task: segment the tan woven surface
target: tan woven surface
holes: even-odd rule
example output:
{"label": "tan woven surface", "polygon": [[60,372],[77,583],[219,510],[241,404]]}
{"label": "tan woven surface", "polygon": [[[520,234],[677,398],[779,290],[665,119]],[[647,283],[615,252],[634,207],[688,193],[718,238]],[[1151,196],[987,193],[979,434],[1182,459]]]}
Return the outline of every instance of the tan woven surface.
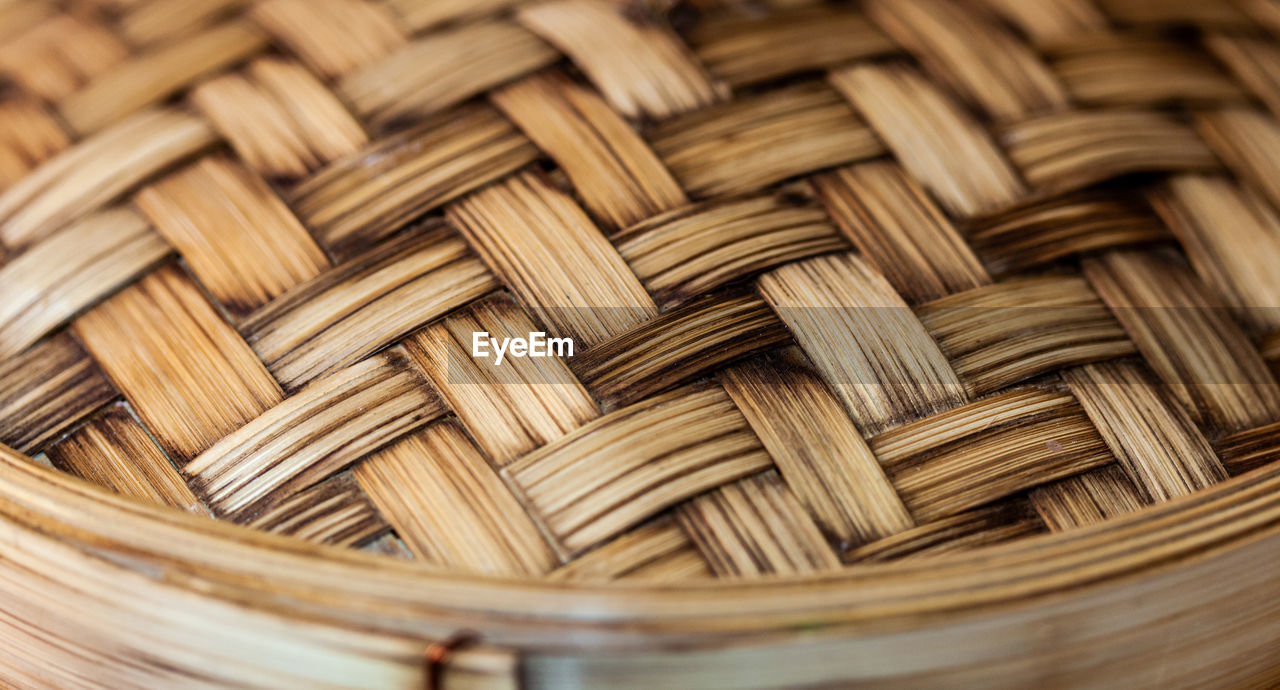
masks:
{"label": "tan woven surface", "polygon": [[[754,576],[839,569],[853,562],[960,550],[1089,523],[1192,492],[1267,461],[1280,442],[1280,391],[1266,365],[1280,297],[1280,218],[1274,209],[1280,126],[1265,106],[1279,104],[1271,3],[907,1],[753,10],[731,4],[675,8],[668,24],[654,7],[579,0],[524,4],[335,0],[81,2],[70,7],[10,0],[5,11],[0,208],[0,441],[123,493],[309,539],[381,549],[467,572],[576,578]],[[574,358],[490,366],[468,357],[471,332],[523,335],[536,329],[575,339]]]}
{"label": "tan woven surface", "polygon": [[[835,571],[868,561],[923,557],[1076,528],[1195,492],[1280,457],[1280,311],[1280,195],[1280,3],[1149,0],[883,0],[855,6],[788,3],[402,0],[0,0],[0,441],[68,472],[135,497],[305,539],[381,551],[461,572],[576,580],[753,577]],[[466,353],[473,331],[520,335],[539,329],[576,341],[573,358],[484,366]]]}

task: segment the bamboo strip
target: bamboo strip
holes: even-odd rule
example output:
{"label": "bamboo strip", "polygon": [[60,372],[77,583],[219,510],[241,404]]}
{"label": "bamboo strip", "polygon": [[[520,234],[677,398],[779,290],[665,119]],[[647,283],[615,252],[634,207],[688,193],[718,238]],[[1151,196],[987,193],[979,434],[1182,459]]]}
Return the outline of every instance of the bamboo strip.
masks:
{"label": "bamboo strip", "polygon": [[814,177],[812,183],[820,199],[843,233],[909,303],[922,302],[987,284],[991,280],[963,239],[924,191],[892,163],[873,162],[841,169]]}
{"label": "bamboo strip", "polygon": [[538,329],[519,308],[506,296],[482,300],[403,341],[412,359],[424,370],[451,410],[453,410],[487,457],[502,467],[519,457],[557,439],[599,416],[598,408],[585,388],[576,380],[562,358],[508,358],[500,365],[473,357],[474,333],[488,333],[490,338],[526,338]]}
{"label": "bamboo strip", "polygon": [[1064,374],[1073,392],[1123,467],[1137,486],[1154,501],[1162,501],[1194,492],[1226,478],[1226,472],[1207,441],[1183,409],[1169,405],[1137,366],[1118,363],[1105,363],[1069,370]]}
{"label": "bamboo strip", "polygon": [[98,367],[69,335],[59,334],[32,347],[17,356],[0,360],[0,442],[27,453],[39,452],[79,422],[117,396],[117,392]]}
{"label": "bamboo strip", "polygon": [[247,341],[286,390],[293,391],[325,374],[343,368],[404,337],[418,327],[497,288],[495,280],[462,241],[440,226],[402,235],[294,287],[248,317],[239,326]]}
{"label": "bamboo strip", "polygon": [[1015,499],[964,512],[922,525],[886,538],[846,551],[843,558],[846,563],[859,563],[904,560],[918,558],[934,558],[1016,540],[1042,532],[1045,527],[1026,502]]}
{"label": "bamboo strip", "polygon": [[1280,421],[1270,424],[1241,431],[1216,439],[1213,444],[1217,455],[1221,458],[1222,464],[1230,475],[1235,476],[1270,464],[1280,459]]}
{"label": "bamboo strip", "polygon": [[10,98],[0,101],[0,147],[0,193],[17,182],[41,164],[70,145],[70,140],[60,124],[42,106],[30,99]]}
{"label": "bamboo strip", "polygon": [[1240,102],[1246,98],[1244,92],[1201,53],[1187,50],[1177,43],[1161,39],[1119,34],[1097,34],[1056,46],[1051,65],[1075,101],[1092,105],[1111,106],[1148,105],[1178,100],[1202,103]]}
{"label": "bamboo strip", "polygon": [[46,238],[0,268],[0,360],[16,355],[81,312],[161,262],[172,250],[168,243],[147,224],[146,220],[126,207],[117,207],[89,215]]}
{"label": "bamboo strip", "polygon": [[964,230],[969,243],[994,274],[1005,275],[1044,265],[1070,256],[1108,248],[1170,239],[1169,231],[1156,217],[1146,204],[1121,194],[1092,193],[1047,199],[972,221]]}
{"label": "bamboo strip", "polygon": [[1085,275],[1122,324],[1147,363],[1168,386],[1172,395],[1200,424],[1227,431],[1234,431],[1280,419],[1280,388],[1252,344],[1189,269],[1164,253],[1113,251],[1084,263]]}
{"label": "bamboo strip", "polygon": [[96,77],[80,90],[64,99],[59,109],[61,115],[74,131],[84,135],[100,131],[140,111],[160,103],[170,96],[190,86],[202,78],[243,61],[267,47],[267,37],[248,22],[234,20],[202,32],[188,39],[135,55]]}
{"label": "bamboo strip", "polygon": [[355,153],[368,144],[368,135],[337,97],[305,69],[296,63],[273,58],[259,58],[239,73],[223,75],[205,82],[191,91],[190,99],[228,141],[245,163],[266,177],[299,178],[333,161]]}
{"label": "bamboo strip", "polygon": [[[112,69],[128,56],[128,48],[108,27],[87,17],[59,12],[0,45],[0,72],[27,92],[53,103],[57,103],[83,86],[99,75]],[[44,2],[30,2],[29,6],[55,7]]]}
{"label": "bamboo strip", "polygon": [[0,195],[0,241],[11,247],[22,247],[43,238],[59,228],[113,201],[152,175],[205,149],[215,143],[215,134],[198,118],[173,110],[155,110],[137,114],[81,142],[51,159]]}
{"label": "bamboo strip", "polygon": [[673,582],[711,576],[706,562],[693,546],[686,532],[671,519],[662,517],[635,528],[551,572],[549,578],[569,582],[587,582],[620,579],[643,579],[659,582]]}
{"label": "bamboo strip", "polygon": [[1233,173],[1265,196],[1273,205],[1280,204],[1280,133],[1280,124],[1271,116],[1259,111],[1243,108],[1226,108],[1198,113],[1194,119],[1198,134]]}
{"label": "bamboo strip", "polygon": [[398,352],[391,351],[363,361],[316,382],[235,429],[183,467],[194,488],[218,515],[246,522],[385,445],[440,416],[445,411],[435,394]]}
{"label": "bamboo strip", "polygon": [[515,576],[543,575],[559,563],[556,555],[514,496],[456,423],[437,423],[372,456],[355,469],[355,475],[414,554],[427,563],[448,566],[456,571]]}
{"label": "bamboo strip", "polygon": [[[525,173],[474,194],[447,209],[450,220],[459,227],[492,271],[500,277],[537,320],[547,325],[556,336],[573,338],[576,347],[586,349],[657,315],[656,306],[612,246],[571,199],[534,173]],[[593,276],[590,282],[575,279],[582,266],[592,266]]]}
{"label": "bamboo strip", "polygon": [[171,264],[156,271],[72,322],[73,330],[171,458],[182,463],[283,399],[280,387],[233,329],[220,318],[192,281]]}
{"label": "bamboo strip", "polygon": [[710,373],[730,362],[790,342],[786,328],[765,302],[755,295],[734,296],[730,295],[707,300],[665,313],[570,360],[570,365],[598,401],[608,408],[625,405]]}
{"label": "bamboo strip", "polygon": [[493,87],[535,71],[556,61],[559,55],[532,33],[512,22],[492,21],[471,24],[435,33],[429,37],[410,43],[379,60],[345,77],[340,84],[339,93],[353,105],[358,115],[379,127],[441,112]]}
{"label": "bamboo strip", "polygon": [[725,369],[719,376],[725,388],[777,464],[778,471],[820,527],[844,544],[869,543],[913,527],[914,522],[879,464],[834,395],[810,369],[790,356],[751,360]]}
{"label": "bamboo strip", "polygon": [[241,318],[294,286],[316,276],[330,264],[312,238],[263,180],[234,162],[220,156],[206,158],[139,191],[134,201],[169,243],[181,253],[192,273],[220,304],[232,314]]}
{"label": "bamboo strip", "polygon": [[516,14],[520,22],[568,55],[595,85],[614,108],[629,117],[647,116],[659,119],[707,106],[724,97],[726,89],[711,80],[697,60],[671,32],[657,23],[630,22],[614,5],[598,0],[553,0],[521,7]]}
{"label": "bamboo strip", "polygon": [[1147,26],[1171,23],[1190,23],[1208,27],[1241,28],[1250,26],[1254,23],[1246,16],[1244,8],[1248,2],[1239,7],[1229,3],[1205,3],[1198,0],[1163,0],[1159,3],[1148,0],[1100,0],[1099,7],[1116,22],[1131,25]]}
{"label": "bamboo strip", "polygon": [[1031,390],[1016,390],[965,405],[932,417],[903,425],[872,438],[869,443],[904,503],[920,525],[1015,494],[1020,491],[1100,467],[1114,460],[1096,429],[1070,395]]}
{"label": "bamboo strip", "polygon": [[132,45],[141,46],[160,43],[177,38],[186,38],[218,22],[248,5],[251,0],[186,0],[180,3],[159,1],[145,2],[129,8],[119,17],[119,31]]}
{"label": "bamboo strip", "polygon": [[791,330],[794,337],[838,396],[863,434],[870,435],[901,422],[944,410],[965,402],[964,388],[934,341],[887,281],[855,256],[846,254],[812,259],[783,266],[758,279],[759,292]]}
{"label": "bamboo strip", "polygon": [[353,248],[366,248],[430,210],[504,176],[536,159],[538,151],[507,120],[489,107],[465,107],[373,144],[356,156],[337,161],[297,186],[289,202],[304,224],[313,231],[321,246],[334,253],[349,254]]}
{"label": "bamboo strip", "polygon": [[1070,110],[1008,125],[1001,136],[1009,157],[1031,185],[1042,191],[1058,193],[1077,190],[1096,183],[1131,173],[1160,171],[1213,170],[1219,163],[1192,129],[1162,113],[1134,110]]}
{"label": "bamboo strip", "polygon": [[446,24],[492,15],[518,4],[518,0],[388,0],[387,4],[396,11],[402,23],[418,33]]}
{"label": "bamboo strip", "polygon": [[357,546],[371,542],[389,531],[390,526],[349,474],[341,474],[297,494],[265,511],[246,524],[257,530],[291,536],[317,543],[325,543],[343,546]]}
{"label": "bamboo strip", "polygon": [[916,55],[929,70],[993,119],[1006,121],[1023,119],[1034,113],[1065,108],[1068,102],[1064,87],[1036,54],[998,23],[969,5],[942,0],[879,0],[868,5],[869,16],[888,34]]}
{"label": "bamboo strip", "polygon": [[916,311],[921,323],[945,354],[970,395],[980,395],[1070,365],[1110,359],[1135,353],[1135,347],[1118,321],[1086,281],[1076,277],[1048,277],[1014,279],[949,296],[922,306]]}
{"label": "bamboo strip", "polygon": [[326,77],[340,77],[375,62],[404,44],[407,40],[404,30],[397,24],[393,13],[382,4],[348,0],[266,0],[252,5],[250,16],[293,52],[313,70]]}
{"label": "bamboo strip", "polygon": [[1137,510],[1151,501],[1134,484],[1127,473],[1116,463],[1072,477],[1033,489],[1029,497],[1038,514],[1052,532],[1057,532],[1087,525],[1097,524]]}
{"label": "bamboo strip", "polygon": [[698,24],[688,38],[699,59],[713,76],[737,88],[894,51],[897,47],[860,13],[837,7],[814,6],[809,7],[779,8],[765,16],[755,16],[745,13],[714,17]]}
{"label": "bamboo strip", "polygon": [[796,498],[775,473],[770,472],[732,482],[677,507],[679,522],[705,557],[713,572],[719,577],[758,577],[766,575],[788,575],[840,569],[841,563]]}
{"label": "bamboo strip", "polygon": [[781,264],[848,248],[820,209],[811,204],[780,196],[764,196],[737,200],[711,201],[677,209],[626,229],[612,238],[622,256],[661,308],[669,309],[728,284]]}
{"label": "bamboo strip", "polygon": [[47,454],[55,466],[79,477],[127,496],[200,514],[207,514],[207,510],[199,501],[170,461],[151,439],[147,432],[121,404],[108,409],[47,450]]}
{"label": "bamboo strip", "polygon": [[601,98],[565,78],[548,74],[537,74],[495,92],[490,97],[538,146],[560,164],[592,213],[615,227],[622,228],[664,211],[686,204],[688,200],[683,191],[648,146]]}
{"label": "bamboo strip", "polygon": [[740,99],[673,119],[647,133],[654,150],[691,195],[701,197],[751,192],[774,183],[820,169],[877,156],[885,151],[877,137],[838,96],[822,84],[812,83],[773,91],[764,96]]}
{"label": "bamboo strip", "polygon": [[1233,308],[1235,319],[1259,334],[1280,330],[1280,276],[1275,269],[1280,260],[1280,216],[1261,198],[1224,180],[1197,176],[1180,176],[1171,179],[1165,188],[1154,196],[1152,203],[1182,245],[1195,271],[1217,296]]}
{"label": "bamboo strip", "polygon": [[1069,40],[1080,34],[1102,33],[1108,30],[1108,21],[1093,0],[981,0],[985,5],[1022,31],[1038,47],[1049,47]]}
{"label": "bamboo strip", "polygon": [[944,208],[953,214],[967,216],[1010,204],[1025,193],[1022,183],[982,129],[943,94],[912,69],[898,65],[884,66],[860,65],[831,72],[830,81],[840,93],[854,105],[909,173],[938,197]]}
{"label": "bamboo strip", "polygon": [[659,395],[606,415],[529,454],[503,470],[563,559],[572,557],[673,504],[714,487],[769,467],[772,462],[736,408],[720,386],[696,385]]}
{"label": "bamboo strip", "polygon": [[1274,61],[1280,56],[1280,51],[1274,46],[1254,38],[1219,35],[1208,36],[1204,44],[1253,95],[1257,96],[1275,116],[1280,114],[1280,73]]}

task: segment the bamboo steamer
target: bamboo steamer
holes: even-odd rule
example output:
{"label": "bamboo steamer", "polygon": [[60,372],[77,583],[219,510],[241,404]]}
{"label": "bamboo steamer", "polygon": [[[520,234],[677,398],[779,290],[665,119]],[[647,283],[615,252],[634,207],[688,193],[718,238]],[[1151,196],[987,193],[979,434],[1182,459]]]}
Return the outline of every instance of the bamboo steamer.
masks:
{"label": "bamboo steamer", "polygon": [[1268,687],[1280,678],[1280,464],[1280,214],[1280,96],[1275,87],[1280,6],[1268,1],[1150,3],[1140,0],[880,0],[861,3],[367,0],[0,0],[0,683],[17,687],[1166,687]]}

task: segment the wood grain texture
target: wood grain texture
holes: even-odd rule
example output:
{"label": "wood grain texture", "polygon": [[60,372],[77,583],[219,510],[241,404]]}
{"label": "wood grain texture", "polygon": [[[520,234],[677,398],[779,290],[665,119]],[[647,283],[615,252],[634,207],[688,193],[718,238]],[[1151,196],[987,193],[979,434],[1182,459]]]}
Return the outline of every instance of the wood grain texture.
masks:
{"label": "wood grain texture", "polygon": [[792,331],[793,336],[840,399],[863,434],[872,434],[898,423],[941,411],[966,401],[964,388],[935,342],[886,280],[854,255],[844,254],[789,264],[762,276],[758,281],[760,293]]}
{"label": "wood grain texture", "polygon": [[619,252],[661,308],[669,309],[727,284],[742,280],[781,264],[849,248],[820,208],[803,200],[781,196],[763,196],[695,204],[653,217],[611,237]]}
{"label": "wood grain texture", "polygon": [[538,74],[495,92],[491,98],[538,146],[561,165],[592,213],[614,227],[622,228],[687,203],[685,193],[643,140],[595,93],[553,74]]}
{"label": "wood grain texture", "polygon": [[374,455],[355,469],[355,475],[418,559],[466,572],[511,575],[540,575],[552,569],[559,560],[518,501],[457,424],[435,424]]}
{"label": "wood grain texture", "polygon": [[1025,193],[1023,184],[1007,161],[977,124],[942,92],[912,69],[898,65],[883,66],[859,65],[831,72],[830,79],[835,88],[858,109],[906,170],[923,186],[937,196],[945,209],[957,215],[968,216],[1007,205]]}
{"label": "wood grain texture", "polygon": [[779,472],[820,528],[844,544],[868,543],[911,528],[915,523],[883,471],[880,461],[874,456],[834,394],[808,366],[791,355],[751,360],[725,369],[719,376],[726,390],[774,460]]}
{"label": "wood grain texture", "polygon": [[353,363],[402,338],[420,326],[498,287],[492,275],[447,228],[435,227],[397,237],[296,286],[247,317],[239,326],[252,348],[287,390],[293,391],[323,375]]}
{"label": "wood grain texture", "polygon": [[135,203],[174,249],[181,253],[192,273],[221,305],[236,317],[243,317],[294,286],[320,274],[330,263],[303,226],[260,177],[223,157],[208,157],[143,189],[135,196]]}
{"label": "wood grain texture", "polygon": [[182,467],[195,489],[217,514],[245,523],[401,436],[443,414],[444,408],[427,383],[408,363],[402,354],[392,352],[372,357],[318,381],[261,413],[224,437]]}
{"label": "wood grain texture", "polygon": [[724,391],[717,385],[695,385],[653,397],[600,418],[506,467],[504,472],[555,545],[562,558],[572,557],[678,501],[770,466],[772,461]]}
{"label": "wood grain texture", "polygon": [[[525,173],[481,191],[448,208],[448,215],[491,269],[539,321],[547,325],[554,336],[573,338],[576,346],[586,349],[657,315],[657,307],[611,245],[574,201],[534,173]],[[585,283],[574,278],[582,266],[593,266],[596,279]]]}
{"label": "wood grain texture", "polygon": [[368,143],[368,134],[343,103],[306,69],[295,62],[267,57],[258,59],[239,73],[227,74],[206,81],[191,91],[190,100],[230,144],[247,165],[268,178],[299,178],[333,161],[358,151]]}
{"label": "wood grain texture", "polygon": [[494,357],[482,362],[472,352],[474,333],[488,333],[490,338],[525,338],[539,329],[508,297],[496,296],[474,304],[417,333],[404,341],[408,354],[425,373],[489,460],[502,467],[523,455],[557,439],[600,415],[595,402],[570,371],[565,357],[535,358],[508,358],[498,365]]}
{"label": "wood grain texture", "polygon": [[124,406],[116,404],[97,416],[46,451],[55,466],[81,478],[133,498],[204,515],[207,511],[166,456]]}
{"label": "wood grain texture", "polygon": [[96,364],[69,335],[60,334],[35,345],[17,356],[0,360],[0,442],[26,453],[38,453],[75,425],[118,395],[115,389]]}
{"label": "wood grain texture", "polygon": [[14,260],[0,267],[0,360],[15,355],[162,261],[173,249],[140,215],[126,207],[114,207],[87,216],[38,243]]}
{"label": "wood grain texture", "polygon": [[215,311],[195,284],[174,265],[161,268],[72,322],[73,330],[154,435],[168,455],[176,461],[185,461],[281,400],[283,396],[279,385],[240,337]]}
{"label": "wood grain texture", "polygon": [[84,140],[50,160],[0,195],[0,242],[12,247],[25,246],[50,234],[57,229],[113,201],[155,173],[212,145],[216,141],[213,131],[199,118],[174,110],[153,110],[142,112]]}
{"label": "wood grain texture", "polygon": [[875,157],[885,150],[876,136],[832,90],[820,84],[803,84],[754,98],[746,98],[674,119],[648,133],[653,148],[683,187],[696,197],[741,193],[827,167]]}

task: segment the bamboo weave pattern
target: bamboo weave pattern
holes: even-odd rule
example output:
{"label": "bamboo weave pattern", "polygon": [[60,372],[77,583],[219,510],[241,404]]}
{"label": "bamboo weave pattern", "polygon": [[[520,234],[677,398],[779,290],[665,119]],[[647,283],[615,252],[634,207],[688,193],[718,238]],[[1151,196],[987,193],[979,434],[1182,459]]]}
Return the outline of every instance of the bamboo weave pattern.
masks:
{"label": "bamboo weave pattern", "polygon": [[[0,0],[0,442],[65,471],[135,497],[305,539],[376,550],[467,573],[588,580],[777,576],[837,570],[867,561],[923,557],[1087,525],[1194,492],[1280,456],[1280,48],[1280,4],[1271,0],[871,0],[862,4],[467,0]],[[474,332],[513,336],[539,331],[575,340],[574,357],[483,366],[468,351]]]}

